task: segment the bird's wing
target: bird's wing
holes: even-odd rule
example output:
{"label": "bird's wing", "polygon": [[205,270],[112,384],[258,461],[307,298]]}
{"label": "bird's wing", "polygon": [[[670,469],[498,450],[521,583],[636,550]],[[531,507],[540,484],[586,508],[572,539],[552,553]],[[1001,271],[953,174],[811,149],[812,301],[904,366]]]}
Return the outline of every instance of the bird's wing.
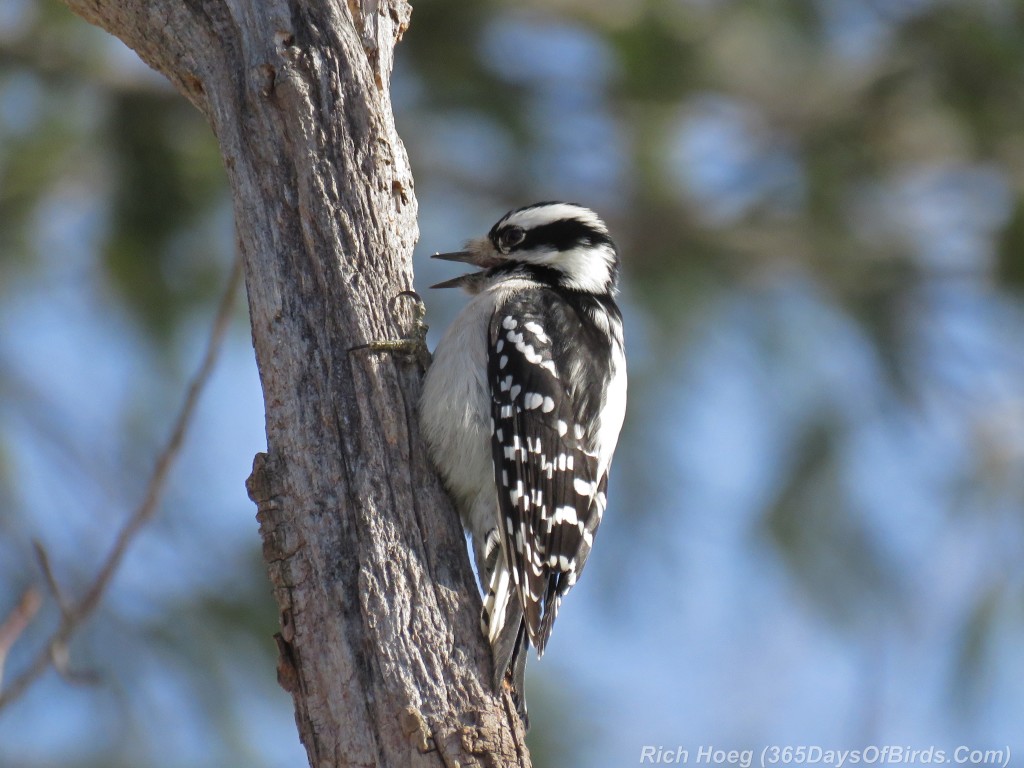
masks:
{"label": "bird's wing", "polygon": [[501,516],[500,534],[504,556],[520,596],[530,639],[542,654],[561,600],[575,582],[589,552],[603,509],[606,477],[598,477],[598,455],[587,447],[586,432],[579,422],[574,404],[576,393],[568,370],[559,370],[554,357],[551,327],[555,319],[549,305],[526,291],[495,312],[489,325],[487,374],[491,395],[493,461]]}

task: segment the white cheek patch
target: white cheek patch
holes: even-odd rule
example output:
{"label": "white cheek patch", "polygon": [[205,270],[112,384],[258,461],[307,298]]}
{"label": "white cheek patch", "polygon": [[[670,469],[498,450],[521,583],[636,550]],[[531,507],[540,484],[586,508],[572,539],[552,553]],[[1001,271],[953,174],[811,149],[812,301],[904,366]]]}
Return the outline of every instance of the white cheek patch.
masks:
{"label": "white cheek patch", "polygon": [[523,252],[521,258],[527,262],[556,269],[563,274],[565,283],[568,287],[585,292],[601,294],[611,290],[614,282],[613,278],[617,257],[613,247],[604,243],[594,246],[582,246],[566,250],[556,250],[552,248],[540,248]]}

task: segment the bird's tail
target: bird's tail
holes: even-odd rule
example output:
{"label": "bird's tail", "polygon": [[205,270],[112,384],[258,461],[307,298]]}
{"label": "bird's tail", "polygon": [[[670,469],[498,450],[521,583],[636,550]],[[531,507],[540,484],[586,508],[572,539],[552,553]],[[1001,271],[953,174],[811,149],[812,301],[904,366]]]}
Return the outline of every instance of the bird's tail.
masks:
{"label": "bird's tail", "polygon": [[525,693],[525,672],[530,641],[522,611],[519,607],[519,597],[513,590],[505,606],[505,620],[495,636],[491,640],[492,653],[494,661],[494,683],[496,690],[502,690],[502,685],[506,682],[510,687],[513,700],[527,730],[529,726]]}
{"label": "bird's tail", "polygon": [[507,678],[512,689],[512,696],[519,714],[523,722],[525,731],[529,731],[530,725],[525,694],[525,673],[529,644],[529,640],[525,620],[521,619],[513,653],[507,669]]}
{"label": "bird's tail", "polygon": [[526,728],[529,728],[525,695],[525,671],[529,645],[529,637],[519,596],[509,572],[501,560],[499,548],[498,557],[491,565],[481,617],[482,630],[491,645],[494,664],[494,688],[500,691],[505,680],[510,685],[513,700]]}

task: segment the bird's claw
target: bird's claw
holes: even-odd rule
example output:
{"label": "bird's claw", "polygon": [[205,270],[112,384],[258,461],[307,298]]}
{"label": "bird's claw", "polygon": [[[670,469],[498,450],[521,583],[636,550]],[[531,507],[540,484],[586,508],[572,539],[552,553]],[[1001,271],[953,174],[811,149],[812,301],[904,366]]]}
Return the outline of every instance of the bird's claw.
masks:
{"label": "bird's claw", "polygon": [[424,320],[426,312],[425,304],[417,292],[410,290],[399,292],[388,305],[394,314],[398,300],[407,297],[413,299],[415,303],[413,326],[410,334],[404,338],[377,340],[354,346],[347,350],[350,354],[357,351],[382,352],[391,352],[413,356],[417,358],[424,369],[428,366],[431,358],[427,347],[426,338],[428,327]]}

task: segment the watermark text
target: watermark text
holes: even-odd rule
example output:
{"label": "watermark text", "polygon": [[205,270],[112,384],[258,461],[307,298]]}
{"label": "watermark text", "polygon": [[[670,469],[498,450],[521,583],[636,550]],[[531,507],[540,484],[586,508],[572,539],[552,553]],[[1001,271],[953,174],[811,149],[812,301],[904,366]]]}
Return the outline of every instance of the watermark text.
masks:
{"label": "watermark text", "polygon": [[769,745],[759,749],[727,749],[712,745],[689,746],[642,745],[639,761],[641,765],[682,765],[727,766],[733,768],[769,768],[773,766],[827,766],[831,768],[843,768],[847,766],[913,766],[936,765],[1008,767],[1010,761],[1011,747],[979,748],[962,745],[949,749],[932,746],[921,748],[898,745],[872,745],[857,749],[830,749],[820,746],[805,745],[797,746]]}

